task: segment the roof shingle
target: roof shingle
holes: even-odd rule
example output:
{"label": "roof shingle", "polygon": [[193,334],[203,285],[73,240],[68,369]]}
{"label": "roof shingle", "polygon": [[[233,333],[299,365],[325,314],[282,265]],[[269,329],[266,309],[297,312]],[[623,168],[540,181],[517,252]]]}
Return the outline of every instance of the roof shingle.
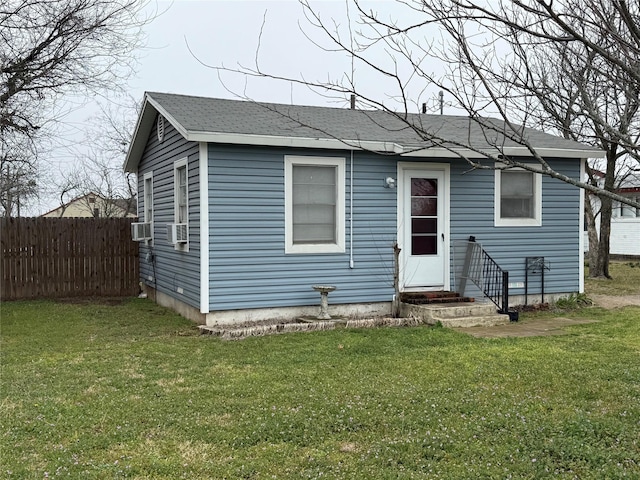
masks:
{"label": "roof shingle", "polygon": [[[494,119],[482,119],[489,124],[495,126],[496,130],[490,131],[468,117],[446,115],[408,114],[406,123],[393,114],[382,110],[358,110],[312,106],[289,105],[191,96],[153,92],[148,94],[189,132],[224,133],[290,137],[374,141],[384,141],[408,147],[427,147],[433,145],[408,125],[414,125],[420,130],[451,141],[463,141],[472,147],[480,149],[490,148],[497,144],[509,146],[521,145],[498,134],[505,123]],[[590,149],[585,145],[533,129],[524,128],[525,136],[536,148]]]}
{"label": "roof shingle", "polygon": [[[530,156],[529,150],[523,144],[510,138],[506,123],[495,119],[485,118],[474,120],[464,116],[417,114],[399,114],[382,110],[364,110],[243,101],[153,92],[148,92],[125,163],[125,171],[135,171],[158,111],[188,140],[223,143],[340,149],[362,148],[380,152],[429,157],[428,149],[434,154],[438,152],[471,150],[474,157],[500,154]],[[601,156],[601,152],[595,148],[529,128],[522,128],[523,138],[544,156],[555,155],[576,158]]]}

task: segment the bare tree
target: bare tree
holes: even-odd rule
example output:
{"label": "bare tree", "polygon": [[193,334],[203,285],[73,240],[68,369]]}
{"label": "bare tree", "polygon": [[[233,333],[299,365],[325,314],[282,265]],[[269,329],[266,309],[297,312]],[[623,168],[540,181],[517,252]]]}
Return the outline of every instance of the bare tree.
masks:
{"label": "bare tree", "polygon": [[37,196],[37,183],[38,175],[28,143],[23,149],[18,148],[14,148],[10,150],[6,149],[3,141],[0,145],[0,214],[5,217],[20,216],[22,207],[30,200]]}
{"label": "bare tree", "polygon": [[43,107],[49,105],[65,93],[93,92],[117,88],[123,77],[132,70],[134,58],[131,53],[140,45],[142,30],[145,20],[139,17],[146,0],[6,0],[0,9],[0,125],[3,130],[17,130],[27,133],[39,129]]}
{"label": "bare tree", "polygon": [[[640,138],[640,32],[637,27],[640,13],[637,3],[629,7],[625,1],[584,0],[579,2],[534,2],[518,1],[491,11],[479,3],[460,1],[454,3],[455,18],[471,18],[492,33],[494,38],[507,40],[512,55],[491,71],[474,70],[491,82],[495,98],[504,98],[512,103],[511,116],[523,111],[522,120],[529,125],[558,132],[567,138],[592,145],[605,152],[604,183],[598,184],[605,192],[615,192],[622,178],[618,173],[624,161],[640,166],[639,142]],[[599,194],[599,216],[587,211],[587,222],[590,232],[590,276],[595,277],[609,277],[609,242],[613,201],[611,196]],[[601,234],[597,237],[595,223],[599,219]],[[586,202],[586,209],[592,208],[591,202]]]}
{"label": "bare tree", "polygon": [[77,190],[83,198],[85,209],[94,216],[110,218],[126,216],[136,209],[136,185],[134,179],[122,171],[121,162],[114,163],[104,156],[99,155],[95,157],[89,156],[77,172],[78,186]]}
{"label": "bare tree", "polygon": [[[356,94],[360,107],[382,109],[402,120],[425,140],[439,146],[447,144],[475,169],[495,168],[497,162],[505,168],[518,167],[536,171],[584,189],[601,199],[601,235],[596,249],[600,258],[591,266],[590,275],[608,276],[608,239],[612,200],[638,207],[638,202],[615,192],[615,171],[620,162],[627,161],[636,169],[640,166],[639,142],[640,132],[640,4],[617,0],[501,0],[494,2],[463,0],[428,2],[417,0],[397,0],[391,13],[367,9],[364,0],[353,0],[350,4],[357,14],[356,22],[326,19],[306,0],[300,0],[309,24],[316,28],[302,27],[307,36],[322,49],[351,57],[356,67],[337,80],[310,81],[305,78],[289,78],[263,70],[259,62],[259,43],[254,66],[230,68],[217,66],[217,70],[304,84],[325,94],[343,98]],[[553,169],[528,140],[522,126],[534,127],[594,146],[606,153],[606,177],[603,186],[583,178],[571,178]],[[448,139],[439,131],[428,131],[408,113],[419,109],[434,89],[444,92],[450,103],[467,114],[483,131],[487,140],[493,140],[493,149],[480,151],[463,139]],[[532,167],[502,153],[505,138],[524,146],[538,163]],[[362,88],[357,88],[354,73],[360,78],[367,76],[369,84],[386,82],[389,90],[384,100]],[[460,154],[461,148],[477,155]],[[322,32],[321,40],[311,32]],[[401,9],[405,15],[394,17]]]}
{"label": "bare tree", "polygon": [[84,206],[88,213],[102,217],[122,216],[135,211],[136,203],[137,182],[134,174],[124,172],[122,168],[122,160],[126,154],[131,138],[139,105],[129,94],[110,98],[101,109],[100,113],[88,120],[85,143],[93,145],[90,150],[78,154],[76,167],[66,175],[65,179],[57,184],[56,188],[60,195],[60,204],[63,209],[70,196],[83,198]]}
{"label": "bare tree", "polygon": [[[505,61],[517,55],[506,28],[512,25],[509,15],[514,14],[525,24],[520,32],[528,32],[525,27],[537,17],[521,17],[522,12],[536,16],[536,9],[526,8],[525,3],[546,4],[542,0],[499,2],[494,16],[488,16],[480,6],[494,3],[451,0],[440,2],[436,5],[418,0],[398,0],[395,4],[410,11],[409,23],[402,23],[373,11],[367,11],[360,0],[351,1],[359,15],[356,25],[347,24],[347,32],[335,18],[326,22],[307,0],[299,0],[311,25],[319,29],[330,43],[321,44],[314,39],[318,47],[352,57],[360,76],[367,77],[369,84],[385,82],[390,86],[385,101],[361,88],[356,88],[355,77],[347,72],[338,79],[313,81],[303,77],[295,78],[264,70],[259,62],[260,37],[254,65],[230,67],[200,62],[219,71],[302,84],[333,98],[340,98],[347,102],[350,95],[356,94],[359,107],[381,109],[401,120],[425,139],[442,148],[446,143],[476,169],[494,168],[493,161],[500,161],[505,168],[516,167],[533,170],[629,205],[640,206],[633,200],[590,184],[582,179],[571,178],[554,170],[528,141],[522,126],[540,126],[531,112],[541,108],[539,99],[523,91],[509,75],[514,66]],[[420,111],[424,93],[433,88],[444,91],[454,106],[465,111],[473,121],[482,128],[488,141],[494,138],[492,151],[480,150],[460,139],[446,138],[441,131],[427,131],[407,113]],[[505,138],[526,147],[539,165],[532,167],[502,154]],[[543,46],[556,40],[571,41],[570,33],[540,35]],[[555,1],[554,8],[572,11],[574,4],[567,1]],[[635,28],[638,8],[634,8],[626,25],[627,29]],[[445,68],[445,73],[435,73],[428,69],[435,61]],[[618,132],[604,120],[601,125],[621,138],[626,138],[622,132]],[[624,145],[635,152],[638,146],[629,139]],[[640,68],[632,51],[627,59]],[[427,36],[421,36],[422,29],[435,27]],[[585,4],[601,4],[599,0],[580,0]],[[473,152],[474,157],[461,155],[460,149]],[[243,93],[229,89],[236,95],[246,97]],[[487,158],[489,162],[476,160],[481,156]],[[534,49],[533,34],[529,47]],[[637,115],[632,124],[637,129]],[[571,15],[576,22],[582,17]],[[608,51],[603,46],[596,51]]]}
{"label": "bare tree", "polygon": [[38,142],[41,132],[57,122],[65,98],[74,97],[80,102],[89,95],[101,95],[106,91],[117,91],[122,88],[124,79],[133,71],[136,58],[133,53],[143,40],[142,27],[152,19],[141,14],[149,0],[4,0],[0,6],[0,133],[4,155],[16,159],[20,156],[15,150],[15,144],[32,143],[32,155],[20,170],[37,172],[37,158],[40,146]]}
{"label": "bare tree", "polygon": [[[516,6],[496,13],[467,2],[455,2],[465,6],[464,15],[487,15],[488,21],[480,20],[481,24],[493,33],[494,38],[505,39],[511,47],[511,57],[492,71],[479,71],[491,83],[497,98],[504,98],[512,102],[511,116],[523,111],[522,120],[532,126],[561,133],[564,137],[594,146],[605,152],[604,183],[590,182],[609,192],[615,192],[622,178],[619,173],[625,161],[639,165],[640,115],[640,89],[638,61],[640,42],[632,18],[638,19],[638,5],[630,11],[625,2],[590,0],[572,3],[564,12],[558,4],[514,2]],[[609,277],[609,242],[613,202],[610,196],[600,194],[599,199],[600,210],[597,215],[587,210],[586,216],[590,234],[590,276],[595,277]],[[543,21],[545,25],[538,31],[532,23]],[[600,222],[600,236],[596,234],[596,221]],[[636,53],[634,68],[630,50]],[[585,209],[591,209],[591,202],[586,202]]]}

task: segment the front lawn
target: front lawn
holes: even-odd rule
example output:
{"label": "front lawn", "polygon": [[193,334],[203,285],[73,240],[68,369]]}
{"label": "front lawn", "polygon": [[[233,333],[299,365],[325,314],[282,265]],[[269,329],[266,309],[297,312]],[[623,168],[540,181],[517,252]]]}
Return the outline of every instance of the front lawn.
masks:
{"label": "front lawn", "polygon": [[0,402],[0,478],[156,479],[387,478],[640,478],[640,307],[609,311],[587,309],[570,315],[595,316],[600,322],[572,327],[567,336],[481,340],[446,329],[425,327],[342,330],[252,338],[232,343],[200,335],[190,322],[143,299],[116,305],[20,302],[2,304],[2,388]]}
{"label": "front lawn", "polygon": [[[585,276],[585,289],[588,294],[619,295],[640,295],[640,261],[636,260],[630,260],[626,261],[610,261],[609,270],[612,279],[595,279]],[[588,275],[588,265],[584,272]]]}

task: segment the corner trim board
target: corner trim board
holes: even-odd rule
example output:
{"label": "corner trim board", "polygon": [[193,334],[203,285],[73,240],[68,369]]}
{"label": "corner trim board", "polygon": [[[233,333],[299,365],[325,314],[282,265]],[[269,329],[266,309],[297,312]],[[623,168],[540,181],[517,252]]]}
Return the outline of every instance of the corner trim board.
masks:
{"label": "corner trim board", "polygon": [[209,254],[210,250],[209,239],[209,204],[208,171],[208,144],[205,142],[200,142],[199,147],[199,186],[200,216],[199,220],[200,228],[200,312],[206,314],[210,312],[209,297],[210,280],[209,273]]}
{"label": "corner trim board", "polygon": [[[585,268],[584,270],[585,235],[584,231],[585,224],[584,220],[585,214],[585,201],[589,201],[586,197],[585,190],[581,188],[580,191],[579,236],[578,234],[579,242],[579,293],[584,293],[585,283],[584,278]],[[580,164],[580,180],[584,179],[586,176],[586,164],[587,158],[582,158]]]}

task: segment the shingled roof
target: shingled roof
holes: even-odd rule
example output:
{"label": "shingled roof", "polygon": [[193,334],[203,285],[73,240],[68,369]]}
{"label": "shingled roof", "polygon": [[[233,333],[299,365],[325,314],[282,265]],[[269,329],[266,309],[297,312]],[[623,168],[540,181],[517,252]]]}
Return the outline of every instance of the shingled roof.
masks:
{"label": "shingled roof", "polygon": [[[125,170],[135,171],[158,112],[162,114],[187,140],[221,143],[341,149],[355,148],[411,156],[454,156],[450,150],[463,150],[458,143],[464,143],[479,151],[497,153],[496,145],[500,145],[500,153],[511,155],[529,155],[527,148],[499,134],[505,123],[491,118],[482,121],[495,128],[484,128],[475,121],[463,116],[416,114],[408,114],[405,122],[394,114],[380,110],[358,110],[311,106],[289,105],[150,92],[145,95],[144,104],[125,164]],[[580,158],[600,156],[599,151],[591,147],[532,129],[524,129],[524,136],[542,155]],[[432,137],[421,136],[417,131],[430,133]]]}

